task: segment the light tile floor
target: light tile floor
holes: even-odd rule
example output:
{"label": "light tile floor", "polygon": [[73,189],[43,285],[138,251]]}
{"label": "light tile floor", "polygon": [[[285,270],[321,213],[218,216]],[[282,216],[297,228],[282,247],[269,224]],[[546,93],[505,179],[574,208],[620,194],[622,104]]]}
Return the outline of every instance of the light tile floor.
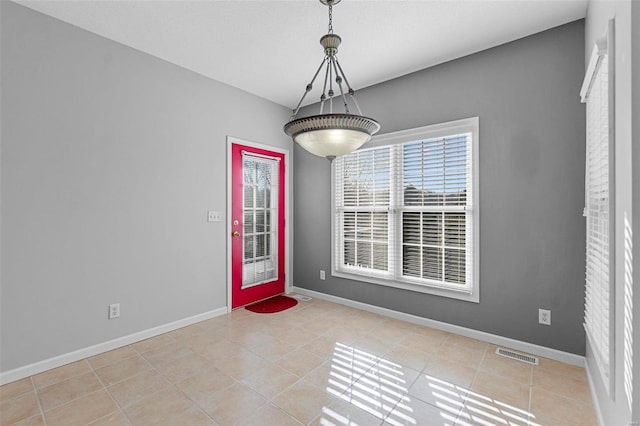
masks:
{"label": "light tile floor", "polygon": [[584,369],[542,358],[538,367],[496,356],[494,346],[475,340],[315,299],[281,313],[264,315],[241,310],[64,366],[2,386],[0,392],[1,425],[200,425],[388,425],[597,425]]}

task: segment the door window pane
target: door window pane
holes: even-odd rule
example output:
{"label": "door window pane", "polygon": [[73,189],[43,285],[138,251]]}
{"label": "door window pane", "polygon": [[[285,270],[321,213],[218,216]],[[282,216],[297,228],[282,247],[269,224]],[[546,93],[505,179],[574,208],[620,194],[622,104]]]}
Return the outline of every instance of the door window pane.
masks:
{"label": "door window pane", "polygon": [[244,180],[243,185],[244,198],[243,213],[244,222],[243,279],[243,288],[257,285],[273,281],[278,278],[277,273],[277,255],[278,213],[277,209],[278,189],[278,175],[279,161],[275,159],[253,156],[247,153],[243,153]]}

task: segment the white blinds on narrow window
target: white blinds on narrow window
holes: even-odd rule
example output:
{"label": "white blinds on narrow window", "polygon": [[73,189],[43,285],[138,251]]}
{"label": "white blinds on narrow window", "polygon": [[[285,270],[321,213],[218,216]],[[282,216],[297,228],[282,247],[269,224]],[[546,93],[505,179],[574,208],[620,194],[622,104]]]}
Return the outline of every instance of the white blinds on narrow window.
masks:
{"label": "white blinds on narrow window", "polygon": [[471,152],[470,133],[407,143],[400,145],[396,168],[402,176],[400,202],[402,238],[402,276],[428,280],[433,285],[456,285],[464,288],[471,283],[470,277],[472,256],[467,256],[472,246],[472,216],[467,214],[471,207]]}
{"label": "white blinds on narrow window", "polygon": [[336,162],[340,184],[336,186],[336,212],[342,231],[340,237],[340,250],[335,251],[341,265],[366,274],[377,276],[386,276],[389,271],[389,264],[393,262],[393,253],[389,249],[390,230],[391,182],[391,151],[390,147],[376,149],[364,150],[339,158]]}
{"label": "white blinds on narrow window", "polygon": [[586,286],[585,309],[585,329],[594,351],[597,364],[608,386],[610,355],[610,296],[611,252],[613,248],[610,243],[610,175],[609,106],[609,94],[608,57],[605,53],[600,55],[590,81],[584,83],[589,85],[585,96],[587,115],[586,172],[585,186],[586,198],[585,214],[587,219],[586,238]]}
{"label": "white blinds on narrow window", "polygon": [[278,225],[278,175],[279,159],[260,155],[243,151],[243,238],[242,289],[272,281],[278,279],[278,249],[277,245]]}
{"label": "white blinds on narrow window", "polygon": [[334,163],[335,213],[334,259],[336,271],[392,280],[422,286],[440,287],[471,293],[473,286],[473,244],[471,132],[362,150],[336,159]]}

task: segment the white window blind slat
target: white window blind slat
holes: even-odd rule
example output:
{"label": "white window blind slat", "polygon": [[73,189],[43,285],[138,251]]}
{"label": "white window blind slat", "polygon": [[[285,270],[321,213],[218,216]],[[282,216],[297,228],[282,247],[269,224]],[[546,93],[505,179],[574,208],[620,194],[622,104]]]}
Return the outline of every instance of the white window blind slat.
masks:
{"label": "white window blind slat", "polygon": [[593,72],[591,81],[584,84],[589,88],[585,93],[587,120],[585,191],[587,227],[586,234],[586,279],[585,302],[585,329],[594,352],[597,365],[607,387],[609,383],[610,365],[610,260],[611,256],[610,237],[610,213],[611,209],[609,192],[610,184],[609,177],[611,172],[609,158],[610,147],[609,134],[609,106],[608,57],[605,52],[600,58]]}

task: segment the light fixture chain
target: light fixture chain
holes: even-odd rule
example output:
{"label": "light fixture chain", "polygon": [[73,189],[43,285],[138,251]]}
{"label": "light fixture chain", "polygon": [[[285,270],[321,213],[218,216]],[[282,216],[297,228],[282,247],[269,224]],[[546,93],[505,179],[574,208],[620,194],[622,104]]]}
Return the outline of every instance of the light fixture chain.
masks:
{"label": "light fixture chain", "polygon": [[329,1],[328,6],[329,21],[328,26],[328,33],[331,34],[333,33],[332,18],[332,1]]}

